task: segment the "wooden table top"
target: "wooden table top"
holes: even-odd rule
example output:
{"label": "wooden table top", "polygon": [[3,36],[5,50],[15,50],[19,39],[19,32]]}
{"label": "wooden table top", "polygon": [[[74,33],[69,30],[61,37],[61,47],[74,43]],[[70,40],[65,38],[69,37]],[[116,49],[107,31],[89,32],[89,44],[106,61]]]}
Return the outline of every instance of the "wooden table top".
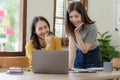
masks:
{"label": "wooden table top", "polygon": [[90,73],[76,73],[62,74],[37,74],[32,72],[24,71],[24,73],[22,74],[6,74],[6,72],[0,72],[0,80],[101,80],[112,79],[119,78],[120,76],[120,71],[115,71],[107,73],[105,72]]}

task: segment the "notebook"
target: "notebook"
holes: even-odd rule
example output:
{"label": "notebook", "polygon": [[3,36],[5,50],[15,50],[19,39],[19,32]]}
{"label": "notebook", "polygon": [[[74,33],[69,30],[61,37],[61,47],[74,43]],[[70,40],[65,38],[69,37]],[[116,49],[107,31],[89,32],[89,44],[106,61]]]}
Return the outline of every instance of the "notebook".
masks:
{"label": "notebook", "polygon": [[31,70],[35,73],[45,73],[48,74],[46,73],[51,74],[61,74],[68,73],[68,51],[54,50],[33,50],[32,53],[32,66],[33,70]]}

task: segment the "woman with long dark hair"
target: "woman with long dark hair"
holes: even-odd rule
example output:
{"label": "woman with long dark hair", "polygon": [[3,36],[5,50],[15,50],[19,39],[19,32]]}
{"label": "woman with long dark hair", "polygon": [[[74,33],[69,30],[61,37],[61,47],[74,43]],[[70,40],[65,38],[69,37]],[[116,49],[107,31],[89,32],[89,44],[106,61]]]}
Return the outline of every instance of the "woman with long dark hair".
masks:
{"label": "woman with long dark hair", "polygon": [[25,47],[26,51],[26,54],[29,59],[29,70],[32,70],[32,50],[40,49],[40,50],[44,49],[45,50],[61,50],[61,42],[60,38],[57,37],[52,35],[52,32],[50,30],[50,25],[48,21],[45,17],[39,16],[38,17],[34,17],[31,27],[31,34],[30,39],[27,43]]}
{"label": "woman with long dark hair", "polygon": [[91,20],[88,16],[83,4],[82,3],[78,1],[74,1],[73,3],[72,1],[68,7],[66,15],[66,30],[69,37],[69,68],[73,68],[73,64],[74,64],[74,68],[87,68],[96,67],[100,67],[102,66],[101,61],[101,54],[98,43],[97,42],[97,28],[94,21]]}

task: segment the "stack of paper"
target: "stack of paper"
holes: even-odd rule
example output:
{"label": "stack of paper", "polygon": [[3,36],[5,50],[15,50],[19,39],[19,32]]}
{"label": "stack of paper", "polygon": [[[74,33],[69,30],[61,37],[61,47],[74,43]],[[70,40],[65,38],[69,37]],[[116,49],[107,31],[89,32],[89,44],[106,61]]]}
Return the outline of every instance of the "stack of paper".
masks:
{"label": "stack of paper", "polygon": [[97,71],[102,71],[103,69],[103,67],[96,67],[92,68],[83,69],[79,68],[74,68],[73,67],[72,72],[79,73],[95,73]]}
{"label": "stack of paper", "polygon": [[11,74],[18,73],[22,74],[23,73],[23,69],[19,67],[10,67],[7,71],[6,73]]}
{"label": "stack of paper", "polygon": [[104,68],[102,67],[95,67],[93,68],[87,68],[87,70],[92,71],[103,71]]}

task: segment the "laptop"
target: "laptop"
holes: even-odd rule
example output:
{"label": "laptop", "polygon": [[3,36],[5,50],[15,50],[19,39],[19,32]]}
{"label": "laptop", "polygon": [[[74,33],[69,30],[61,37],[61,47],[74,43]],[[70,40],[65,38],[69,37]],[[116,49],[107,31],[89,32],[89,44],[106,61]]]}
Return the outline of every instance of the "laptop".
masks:
{"label": "laptop", "polygon": [[32,66],[33,70],[31,70],[35,73],[39,73],[54,74],[67,74],[68,72],[68,51],[54,50],[33,50],[32,53]]}

